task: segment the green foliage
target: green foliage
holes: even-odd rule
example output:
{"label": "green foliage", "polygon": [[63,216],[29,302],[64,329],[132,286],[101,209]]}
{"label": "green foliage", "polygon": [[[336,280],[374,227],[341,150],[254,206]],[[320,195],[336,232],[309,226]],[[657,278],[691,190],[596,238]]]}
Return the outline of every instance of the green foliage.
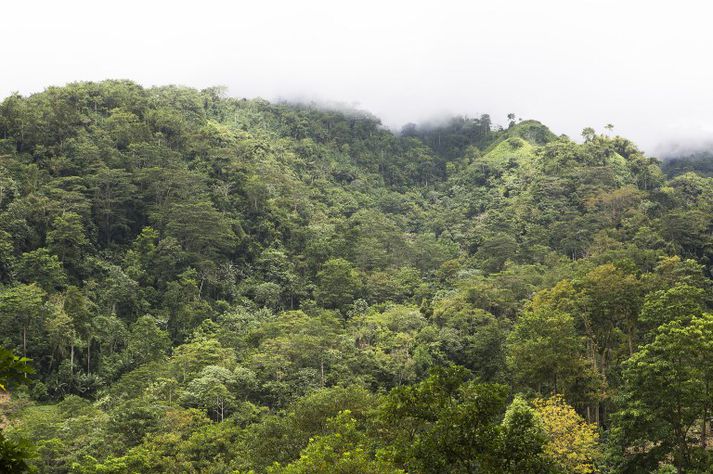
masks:
{"label": "green foliage", "polygon": [[537,399],[533,401],[534,408],[542,421],[546,435],[546,442],[544,448],[545,454],[556,468],[557,472],[576,474],[589,474],[598,471],[602,456],[601,449],[598,443],[599,434],[595,425],[587,422],[560,396],[554,396],[547,399]]}
{"label": "green foliage", "polygon": [[311,439],[308,445],[301,453],[299,459],[284,467],[274,466],[266,472],[273,474],[320,474],[337,473],[396,474],[405,472],[385,460],[373,457],[368,450],[368,439],[366,435],[358,430],[356,420],[350,416],[350,411],[346,410],[329,420],[329,434],[321,435]]}
{"label": "green foliage", "polygon": [[[396,135],[367,113],[226,97],[221,88],[142,87],[127,80],[69,84],[25,97],[14,93],[0,104],[0,343],[32,360],[37,373],[30,387],[9,386],[12,397],[3,401],[4,459],[24,459],[22,439],[32,439],[37,456],[28,462],[38,472],[575,472],[694,472],[711,466],[709,378],[711,288],[713,179],[669,164],[670,178],[629,140],[585,128],[583,144],[553,134],[541,123],[509,116],[507,129],[492,124],[490,116],[452,118],[430,124],[408,125]],[[24,360],[0,354],[11,375],[26,368]]]}
{"label": "green foliage", "polygon": [[508,363],[514,379],[518,384],[536,389],[540,393],[567,391],[581,372],[587,368],[582,356],[583,350],[581,338],[577,336],[574,320],[569,314],[553,309],[541,309],[524,312],[509,335],[507,343]]}
{"label": "green foliage", "polygon": [[506,409],[501,426],[503,439],[502,458],[502,472],[513,473],[527,472],[532,473],[539,473],[552,472],[548,465],[549,461],[545,455],[544,447],[548,437],[543,423],[538,413],[521,398],[517,396]]}
{"label": "green foliage", "polygon": [[126,349],[127,356],[129,357],[133,366],[137,366],[153,360],[159,359],[168,352],[171,346],[171,341],[166,331],[161,329],[158,325],[158,321],[152,317],[148,315],[139,318],[131,325],[129,339]]}
{"label": "green foliage", "polygon": [[358,272],[351,263],[343,259],[329,259],[322,267],[317,275],[318,285],[315,294],[316,299],[319,304],[325,308],[336,309],[344,312],[347,308],[358,296],[361,290],[361,280]]}
{"label": "green foliage", "polygon": [[10,351],[0,347],[0,390],[7,391],[11,384],[26,382],[28,374],[34,374],[34,369],[29,365],[30,359],[15,355]]}
{"label": "green foliage", "polygon": [[[27,472],[29,468],[27,461],[33,456],[32,445],[26,440],[21,438],[17,440],[11,439],[7,439],[3,432],[0,430],[0,470],[3,472],[14,473]],[[28,375],[34,373],[32,367],[28,365],[29,359],[17,356],[7,349],[0,347],[0,390],[5,392],[14,385],[19,384],[26,383]]]}
{"label": "green foliage", "polygon": [[20,284],[16,286],[0,290],[0,316],[3,322],[3,337],[13,342],[16,347],[22,348],[22,354],[28,355],[28,336],[33,337],[35,332],[41,328],[42,308],[45,292],[34,283],[30,284]]}
{"label": "green foliage", "polygon": [[10,473],[17,473],[28,472],[29,468],[27,461],[32,455],[31,446],[28,441],[13,441],[6,439],[4,435],[0,431],[0,471]]}
{"label": "green foliage", "polygon": [[[707,421],[712,408],[711,390],[713,373],[713,359],[710,354],[713,341],[713,314],[704,314],[698,317],[693,317],[687,326],[675,320],[660,326],[652,342],[642,347],[625,365],[622,409],[616,416],[615,434],[625,446],[639,447],[653,445],[650,449],[633,450],[631,454],[625,453],[621,462],[625,465],[654,466],[670,457],[677,468],[684,471],[703,467],[709,463],[706,450],[708,435]],[[698,432],[693,431],[696,423],[701,423]]]}
{"label": "green foliage", "polygon": [[415,385],[393,390],[382,409],[384,422],[390,426],[387,433],[393,447],[392,455],[396,464],[420,472],[469,472],[476,470],[494,473],[499,461],[498,454],[500,435],[498,422],[506,401],[506,387],[498,385],[479,384],[467,381],[468,373],[465,369],[455,367],[435,370],[430,377]]}
{"label": "green foliage", "polygon": [[65,275],[60,261],[56,255],[51,255],[47,249],[41,248],[34,251],[23,253],[18,260],[16,266],[17,278],[24,283],[28,283],[35,282],[46,291],[52,291],[61,288],[65,282]]}

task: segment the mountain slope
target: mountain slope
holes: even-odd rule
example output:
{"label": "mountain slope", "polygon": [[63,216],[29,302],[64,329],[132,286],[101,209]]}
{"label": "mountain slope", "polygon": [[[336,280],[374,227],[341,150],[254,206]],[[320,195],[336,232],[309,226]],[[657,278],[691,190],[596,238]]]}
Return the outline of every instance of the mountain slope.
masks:
{"label": "mountain slope", "polygon": [[[195,90],[176,86],[144,88],[127,80],[57,86],[29,97],[11,96],[0,104],[0,336],[3,346],[32,359],[37,373],[30,388],[16,390],[8,406],[11,439],[32,438],[40,455],[32,462],[42,472],[308,472],[343,465],[356,472],[469,472],[475,464],[497,472],[592,472],[605,466],[613,472],[653,469],[672,460],[683,470],[696,466],[679,455],[701,447],[701,439],[675,437],[676,422],[655,412],[679,395],[646,389],[651,367],[669,367],[681,348],[705,346],[695,335],[707,333],[712,256],[713,179],[687,173],[667,179],[658,164],[625,138],[591,135],[579,144],[529,119],[500,130],[487,117],[456,117],[438,124],[408,126],[396,135],[367,113],[226,97],[220,89]],[[704,390],[694,389],[685,400],[689,424],[705,418]],[[705,359],[685,369],[691,386],[702,387],[709,376]],[[558,425],[564,423],[585,440],[556,439]],[[524,454],[512,447],[523,441]]]}

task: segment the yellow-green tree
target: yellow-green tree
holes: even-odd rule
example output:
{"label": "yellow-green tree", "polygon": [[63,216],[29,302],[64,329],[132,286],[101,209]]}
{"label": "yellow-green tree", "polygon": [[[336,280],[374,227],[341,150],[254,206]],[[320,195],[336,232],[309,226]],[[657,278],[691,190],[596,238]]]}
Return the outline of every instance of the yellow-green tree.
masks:
{"label": "yellow-green tree", "polygon": [[351,415],[350,410],[345,410],[335,417],[329,420],[330,434],[317,436],[311,439],[307,447],[303,449],[298,460],[284,467],[276,464],[267,471],[271,474],[349,474],[355,473],[366,474],[403,474],[404,472],[386,460],[374,455],[367,446],[367,437],[357,429],[357,421]]}
{"label": "yellow-green tree", "polygon": [[561,396],[557,395],[549,398],[533,400],[533,405],[541,419],[548,437],[544,449],[546,456],[552,460],[564,474],[587,474],[597,472],[597,462],[601,456],[598,444],[599,435],[595,424],[586,422]]}

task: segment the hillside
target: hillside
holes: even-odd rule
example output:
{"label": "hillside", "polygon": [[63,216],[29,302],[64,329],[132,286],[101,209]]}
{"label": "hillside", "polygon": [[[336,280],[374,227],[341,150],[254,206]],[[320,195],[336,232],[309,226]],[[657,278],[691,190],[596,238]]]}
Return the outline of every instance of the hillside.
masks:
{"label": "hillside", "polygon": [[713,179],[694,172],[664,174],[659,163],[626,139],[590,133],[580,144],[531,119],[496,128],[487,116],[454,118],[435,125],[409,125],[395,134],[368,113],[227,97],[220,88],[197,90],[175,86],[144,88],[127,80],[57,86],[27,97],[12,95],[0,103],[0,344],[29,359],[36,372],[29,383],[10,385],[11,399],[2,403],[8,421],[0,447],[27,439],[32,443],[30,466],[40,472],[371,473],[573,473],[702,472],[713,463],[708,419],[713,411],[713,327],[711,277],[713,250]]}
{"label": "hillside", "polygon": [[703,176],[708,177],[713,176],[713,152],[705,150],[692,153],[677,154],[668,157],[663,162],[662,169],[668,177],[672,177],[689,172],[694,172]]}

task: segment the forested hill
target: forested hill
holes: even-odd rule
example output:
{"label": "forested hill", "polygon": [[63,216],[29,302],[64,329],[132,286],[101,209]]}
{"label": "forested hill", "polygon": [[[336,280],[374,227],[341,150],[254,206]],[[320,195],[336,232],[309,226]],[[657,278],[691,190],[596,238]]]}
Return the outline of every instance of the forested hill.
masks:
{"label": "forested hill", "polygon": [[704,149],[700,151],[685,153],[678,153],[672,156],[667,156],[663,163],[662,170],[669,176],[676,176],[688,172],[695,172],[704,176],[709,177],[713,176],[713,152],[709,145],[708,149]]}
{"label": "forested hill", "polygon": [[408,125],[395,134],[367,113],[226,97],[221,89],[144,88],[127,80],[57,86],[27,97],[12,95],[0,103],[0,344],[20,356],[28,356],[36,373],[28,384],[9,386],[12,397],[2,400],[4,438],[0,437],[0,470],[21,469],[22,461],[7,462],[14,449],[38,472],[67,473],[199,472],[212,473],[574,473],[705,472],[713,463],[709,419],[713,410],[713,301],[710,277],[713,252],[713,178],[685,172],[666,178],[657,160],[646,156],[629,140],[585,129],[581,145],[529,119],[496,127],[487,116],[457,117],[432,126]]}

